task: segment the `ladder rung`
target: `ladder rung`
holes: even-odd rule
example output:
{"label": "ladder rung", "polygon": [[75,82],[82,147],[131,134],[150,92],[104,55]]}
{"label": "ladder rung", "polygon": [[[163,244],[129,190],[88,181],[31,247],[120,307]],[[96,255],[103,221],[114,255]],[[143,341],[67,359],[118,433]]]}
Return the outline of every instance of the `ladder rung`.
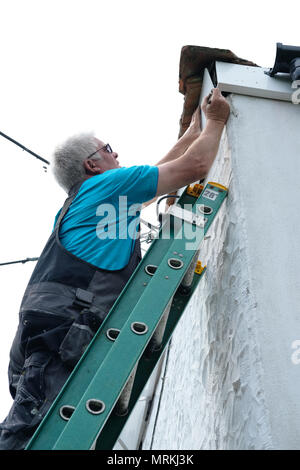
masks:
{"label": "ladder rung", "polygon": [[197,250],[191,263],[189,268],[186,273],[183,279],[180,287],[181,287],[183,293],[185,293],[189,290],[193,280],[195,271],[197,264],[200,250]]}
{"label": "ladder rung", "polygon": [[165,331],[166,325],[171,307],[173,299],[173,296],[172,296],[160,320],[156,329],[153,334],[151,339],[146,350],[146,355],[148,356],[154,352],[159,350],[161,346],[163,337]]}
{"label": "ladder rung", "polygon": [[136,372],[138,364],[139,363],[137,363],[130,375],[128,380],[119,398],[115,407],[115,413],[120,416],[125,416],[128,412],[128,407],[134,382]]}

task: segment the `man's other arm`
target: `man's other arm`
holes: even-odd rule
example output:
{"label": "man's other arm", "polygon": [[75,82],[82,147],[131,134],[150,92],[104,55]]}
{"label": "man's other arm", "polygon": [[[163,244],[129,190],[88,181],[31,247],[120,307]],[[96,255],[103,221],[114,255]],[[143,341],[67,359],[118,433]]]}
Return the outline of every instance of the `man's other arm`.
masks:
{"label": "man's other arm", "polygon": [[183,135],[179,138],[175,144],[170,150],[160,161],[155,164],[158,166],[178,158],[183,155],[192,143],[199,137],[201,132],[200,117],[200,106],[197,107],[193,115],[189,126]]}

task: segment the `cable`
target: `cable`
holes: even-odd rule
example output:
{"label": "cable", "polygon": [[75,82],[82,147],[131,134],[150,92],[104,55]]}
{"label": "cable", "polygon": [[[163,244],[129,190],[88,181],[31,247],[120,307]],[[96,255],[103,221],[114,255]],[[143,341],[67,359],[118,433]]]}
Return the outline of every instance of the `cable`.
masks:
{"label": "cable", "polygon": [[157,201],[156,206],[156,213],[158,220],[159,218],[159,205],[162,200],[165,199],[172,197],[175,198],[180,198],[180,196],[176,195],[166,195],[162,197]]}
{"label": "cable", "polygon": [[40,156],[24,146],[15,140],[8,136],[2,132],[0,130],[0,135],[7,139],[24,150],[25,151],[26,151],[32,155],[36,158],[40,160],[49,165],[50,165],[50,162]]}
{"label": "cable", "polygon": [[[12,138],[0,131],[0,135],[13,143],[18,146],[32,155],[36,158],[49,165],[50,165],[50,162],[45,159],[29,149],[18,142]],[[0,262],[0,266],[2,266],[20,263],[24,264],[25,263],[31,261],[36,261],[40,258],[26,258],[26,259],[1,263]],[[47,167],[42,167],[46,170]]]}
{"label": "cable", "polygon": [[23,264],[29,261],[36,261],[40,258],[26,258],[26,259],[15,261],[8,262],[2,263],[0,263],[0,266],[6,265],[19,263],[23,263]]}
{"label": "cable", "polygon": [[162,382],[161,388],[159,394],[159,398],[155,416],[154,424],[153,426],[151,440],[150,446],[150,450],[152,450],[153,443],[154,441],[154,437],[156,429],[161,403],[164,390],[166,376],[169,358],[170,351],[171,347],[172,337],[171,337],[167,345],[167,352],[164,370],[162,374],[161,375],[160,379]]}

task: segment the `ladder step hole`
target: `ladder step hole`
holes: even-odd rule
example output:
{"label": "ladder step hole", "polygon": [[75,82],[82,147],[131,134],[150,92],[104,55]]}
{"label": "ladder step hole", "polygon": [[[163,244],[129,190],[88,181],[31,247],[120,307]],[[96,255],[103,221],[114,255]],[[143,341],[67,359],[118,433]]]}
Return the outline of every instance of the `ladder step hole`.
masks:
{"label": "ladder step hole", "polygon": [[205,205],[199,205],[198,208],[199,212],[200,212],[205,215],[208,215],[212,213],[213,211],[214,210],[210,207]]}
{"label": "ladder step hole", "polygon": [[92,414],[93,414],[97,415],[102,413],[105,409],[105,405],[103,401],[96,399],[91,399],[86,402],[86,409]]}
{"label": "ladder step hole", "polygon": [[147,265],[145,268],[145,272],[150,275],[153,276],[155,273],[157,269],[157,266],[153,265]]}
{"label": "ladder step hole", "polygon": [[75,407],[68,405],[63,405],[60,409],[59,413],[62,419],[65,419],[63,420],[68,421],[71,417],[75,409]]}
{"label": "ladder step hole", "polygon": [[183,265],[183,264],[182,260],[180,260],[175,258],[171,258],[168,260],[168,264],[171,268],[176,269],[180,269]]}
{"label": "ladder step hole", "polygon": [[109,340],[114,341],[116,340],[120,332],[120,330],[115,328],[111,328],[107,330],[106,335]]}
{"label": "ladder step hole", "polygon": [[141,322],[134,322],[131,324],[131,328],[133,332],[140,335],[145,334],[148,330],[148,328],[146,324]]}

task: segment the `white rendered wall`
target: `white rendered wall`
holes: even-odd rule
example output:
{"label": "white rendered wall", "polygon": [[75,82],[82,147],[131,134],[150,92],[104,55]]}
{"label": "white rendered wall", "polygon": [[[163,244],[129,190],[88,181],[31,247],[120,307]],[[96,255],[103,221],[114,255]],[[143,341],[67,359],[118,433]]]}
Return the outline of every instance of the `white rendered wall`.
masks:
{"label": "white rendered wall", "polygon": [[[300,307],[300,221],[299,217],[300,191],[300,107],[287,102],[232,94],[230,98],[232,113],[222,140],[219,153],[208,179],[229,186],[229,195],[210,232],[211,238],[205,241],[200,256],[201,261],[207,262],[207,271],[188,309],[173,335],[162,388],[158,389],[156,401],[160,406],[153,409],[143,448],[164,449],[300,449],[300,340]],[[212,85],[206,73],[201,100],[210,90]]]}

